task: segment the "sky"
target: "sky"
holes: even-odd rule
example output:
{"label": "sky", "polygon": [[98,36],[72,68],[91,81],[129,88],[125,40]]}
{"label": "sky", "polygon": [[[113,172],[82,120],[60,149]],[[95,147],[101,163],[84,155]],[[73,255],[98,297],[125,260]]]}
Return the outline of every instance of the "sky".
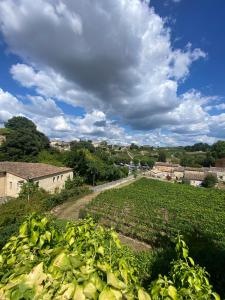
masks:
{"label": "sky", "polygon": [[65,0],[0,0],[0,128],[11,117],[19,115],[24,116],[34,121],[38,128],[52,139],[59,139],[67,141],[78,139],[107,140],[111,143],[126,144],[133,143],[155,146],[172,146],[193,144],[197,142],[213,143],[225,139],[225,0],[85,0],[81,1]]}

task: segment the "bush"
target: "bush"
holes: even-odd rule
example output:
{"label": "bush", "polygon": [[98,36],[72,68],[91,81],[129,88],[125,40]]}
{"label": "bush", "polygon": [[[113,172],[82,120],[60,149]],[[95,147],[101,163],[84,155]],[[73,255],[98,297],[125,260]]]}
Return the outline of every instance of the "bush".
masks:
{"label": "bush", "polygon": [[81,196],[90,193],[90,190],[86,187],[74,187],[68,190],[64,189],[60,193],[56,194],[50,194],[36,185],[31,182],[28,182],[23,185],[20,193],[18,198],[10,200],[7,203],[1,204],[0,225],[0,249],[3,247],[6,241],[11,235],[16,233],[25,216],[35,211],[41,213],[50,210],[54,207],[63,203],[71,198],[74,200],[78,199]]}
{"label": "bush", "polygon": [[65,183],[65,189],[71,189],[75,187],[79,187],[83,185],[84,183],[84,178],[78,175],[75,175],[71,181],[70,177]]}
{"label": "bush", "polygon": [[208,174],[205,178],[202,184],[202,186],[206,187],[207,188],[211,188],[215,186],[218,181],[217,180],[216,176],[212,174]]}

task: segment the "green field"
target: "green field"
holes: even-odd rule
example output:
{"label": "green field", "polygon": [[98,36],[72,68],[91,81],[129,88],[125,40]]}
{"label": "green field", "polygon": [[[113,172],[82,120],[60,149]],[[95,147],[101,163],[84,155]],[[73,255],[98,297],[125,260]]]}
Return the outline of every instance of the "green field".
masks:
{"label": "green field", "polygon": [[225,196],[224,191],[213,189],[196,188],[191,186],[164,182],[143,178],[123,188],[109,190],[102,193],[93,200],[85,209],[84,214],[89,214],[96,218],[99,222],[108,226],[112,226],[118,231],[124,234],[151,244],[156,249],[162,249],[164,253],[162,259],[162,266],[158,268],[161,273],[161,267],[167,267],[168,258],[171,254],[171,246],[177,233],[182,234],[190,247],[191,254],[200,265],[205,266],[207,271],[211,274],[211,279],[213,284],[220,293],[225,296],[225,278],[224,274],[225,264]]}
{"label": "green field", "polygon": [[173,237],[179,232],[186,236],[198,231],[217,242],[225,244],[225,226],[221,226],[225,223],[225,196],[224,192],[219,190],[198,188],[179,184],[174,184],[153,180],[143,178],[132,184],[123,188],[110,190],[102,193],[96,198],[86,207],[86,211],[97,218],[102,223],[113,226],[119,231],[136,238],[155,244],[163,237]]}

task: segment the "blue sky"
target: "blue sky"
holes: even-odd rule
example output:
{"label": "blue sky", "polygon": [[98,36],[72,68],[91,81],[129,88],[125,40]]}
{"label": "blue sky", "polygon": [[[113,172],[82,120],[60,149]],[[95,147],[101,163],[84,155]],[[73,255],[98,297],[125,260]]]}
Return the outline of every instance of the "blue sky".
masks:
{"label": "blue sky", "polygon": [[33,120],[41,131],[53,139],[73,140],[77,138],[99,140],[107,140],[113,143],[128,143],[135,142],[140,144],[161,145],[184,145],[202,141],[212,143],[219,139],[225,139],[225,21],[225,2],[221,0],[153,0],[149,1],[131,0],[95,0],[91,2],[75,2],[71,0],[36,0],[34,5],[28,0],[1,0],[0,5],[0,127],[14,115],[23,115]]}
{"label": "blue sky", "polygon": [[201,90],[204,93],[225,96],[225,87],[224,83],[225,73],[225,61],[224,57],[225,53],[225,4],[223,0],[217,0],[213,1],[209,0],[192,0],[188,1],[182,0],[172,5],[170,1],[164,1],[152,0],[151,2],[158,14],[165,18],[169,18],[169,25],[171,29],[172,42],[174,47],[183,48],[188,42],[192,43],[193,47],[199,47],[207,53],[208,57],[205,61],[196,62],[191,68],[191,75],[180,88],[179,92],[183,92],[189,89],[193,88]]}

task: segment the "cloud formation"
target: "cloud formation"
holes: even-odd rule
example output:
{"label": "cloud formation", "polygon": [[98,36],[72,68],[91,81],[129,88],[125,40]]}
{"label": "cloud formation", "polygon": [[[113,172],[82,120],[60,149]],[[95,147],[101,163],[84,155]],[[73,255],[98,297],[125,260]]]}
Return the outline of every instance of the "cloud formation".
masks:
{"label": "cloud formation", "polygon": [[[23,63],[13,65],[10,71],[14,79],[29,90],[35,89],[38,96],[29,98],[29,105],[24,105],[14,97],[13,101],[17,103],[18,112],[26,114],[35,119],[43,117],[41,124],[48,126],[50,134],[61,135],[73,136],[73,130],[84,136],[108,137],[117,140],[126,135],[126,141],[132,140],[134,135],[141,141],[162,137],[172,143],[180,141],[179,135],[188,135],[192,139],[210,135],[213,128],[213,120],[205,108],[205,103],[214,100],[203,96],[198,91],[190,91],[182,95],[177,94],[178,87],[190,74],[190,66],[194,61],[206,58],[206,53],[198,48],[193,49],[190,43],[183,49],[174,49],[171,44],[170,31],[163,19],[158,16],[147,0],[97,0],[93,1],[51,0],[1,0],[0,5],[0,29],[11,52],[15,53],[23,59]],[[76,107],[82,107],[87,112],[85,116],[73,119],[63,113],[57,105],[57,101],[62,101]],[[0,108],[0,117],[4,120],[8,118],[12,110],[4,103],[4,110]],[[133,134],[128,135],[122,127],[126,125],[133,129]],[[116,118],[119,123],[112,122]]]}

